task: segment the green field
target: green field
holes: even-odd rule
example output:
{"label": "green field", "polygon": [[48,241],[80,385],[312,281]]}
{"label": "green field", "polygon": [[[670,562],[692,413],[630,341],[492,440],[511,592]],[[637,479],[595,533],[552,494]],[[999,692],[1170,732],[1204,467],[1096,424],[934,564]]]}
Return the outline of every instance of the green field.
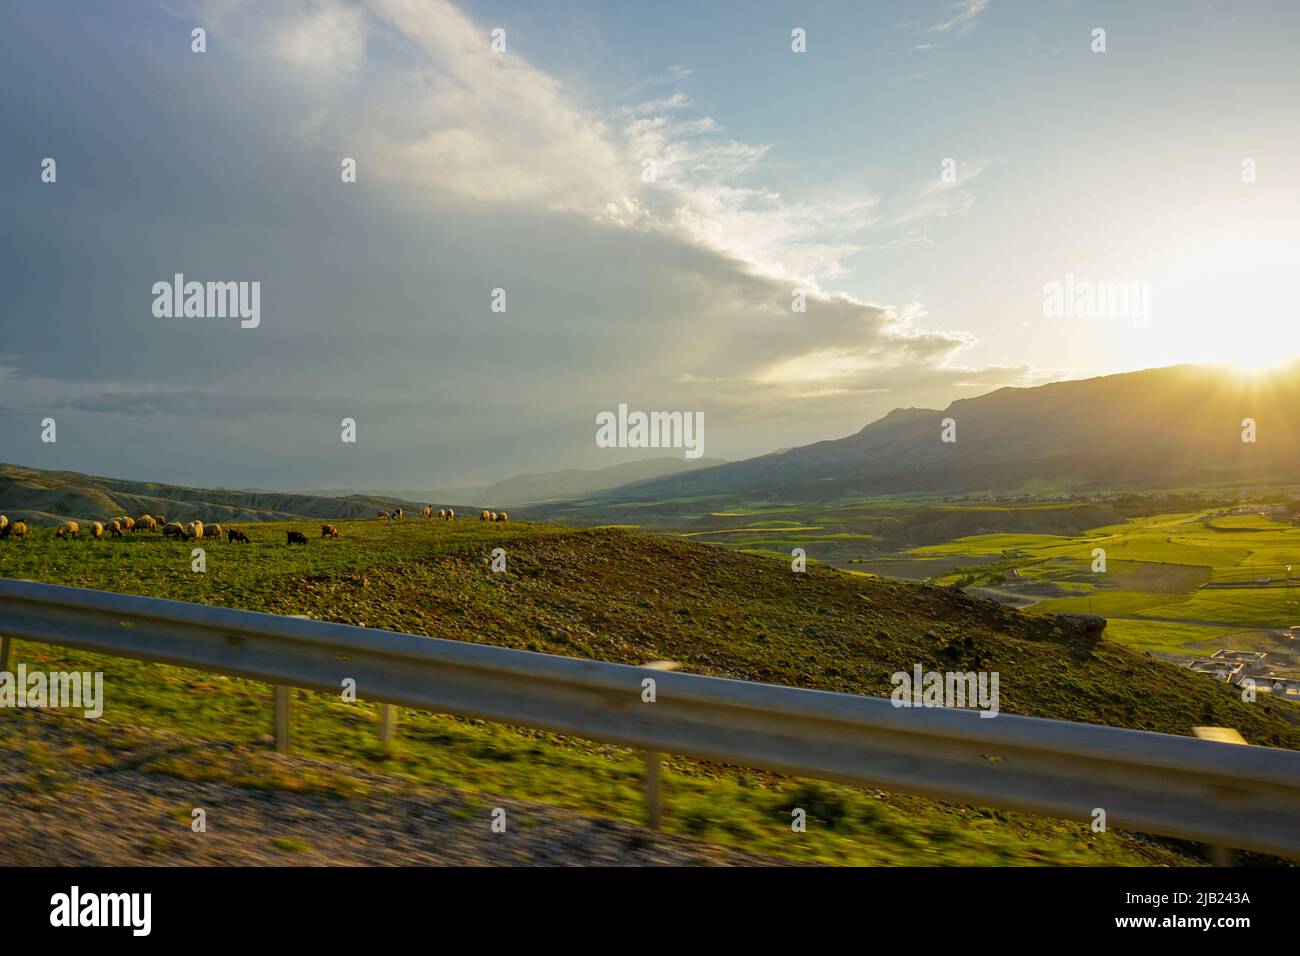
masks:
{"label": "green field", "polygon": [[[1203,512],[1142,517],[1123,525],[1101,527],[1076,536],[1014,535],[973,536],[909,552],[916,558],[937,559],[956,556],[986,556],[982,566],[954,571],[937,579],[941,583],[992,584],[1039,597],[1032,609],[1039,612],[1102,614],[1112,619],[1110,634],[1136,648],[1186,654],[1208,653],[1220,647],[1246,645],[1268,650],[1283,667],[1296,664],[1295,644],[1276,632],[1300,622],[1300,588],[1287,588],[1288,563],[1300,570],[1300,529],[1254,514],[1213,517]],[[1203,587],[1208,584],[1253,582],[1267,578],[1272,587]],[[1105,573],[1092,572],[1096,548],[1105,550]],[[1013,567],[1020,579],[1008,585]]]}
{"label": "green field", "polygon": [[[666,537],[611,530],[408,520],[339,522],[343,537],[289,548],[283,524],[244,524],[252,545],[208,542],[206,574],[190,571],[190,545],[142,535],[122,541],[58,541],[44,528],[31,541],[0,541],[0,575],[216,604],[627,663],[670,658],[692,672],[874,695],[888,694],[891,672],[923,666],[997,669],[1002,675],[1002,711],[1184,734],[1205,721],[1237,727],[1252,743],[1300,749],[1300,730],[1283,703],[1244,704],[1222,684],[1104,642],[1080,649],[1049,618],[1020,615],[943,589],[926,589],[817,567],[792,575],[787,563]],[[1082,824],[959,806],[669,758],[665,780],[667,829],[788,859],[848,863],[1175,863],[1195,861],[1182,848],[1116,833],[1094,835]],[[348,764],[369,766],[410,779],[635,820],[642,816],[639,757],[625,749],[587,740],[413,711],[402,712],[398,745],[390,753],[376,746],[376,709],[315,693],[297,692],[295,749],[340,768],[318,779],[285,780],[270,761],[231,765],[199,745],[181,747],[144,765],[153,772],[201,779],[233,777],[250,785],[307,788],[341,800],[348,797]],[[265,743],[272,722],[268,688],[256,683],[19,642],[16,659],[45,668],[101,669],[106,673],[107,708],[97,733],[131,724],[203,739]],[[59,760],[35,754],[30,786],[57,786]],[[809,832],[795,837],[788,826],[791,806],[811,806]],[[495,575],[486,564],[492,547],[505,548],[509,570]],[[24,748],[22,734],[6,733],[6,748]],[[15,729],[21,714],[0,714]]]}

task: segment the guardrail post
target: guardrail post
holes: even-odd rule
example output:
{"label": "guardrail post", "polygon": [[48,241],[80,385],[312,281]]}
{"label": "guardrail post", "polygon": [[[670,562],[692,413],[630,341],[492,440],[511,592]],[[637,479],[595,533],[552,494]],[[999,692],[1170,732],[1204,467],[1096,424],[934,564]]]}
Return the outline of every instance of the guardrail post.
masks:
{"label": "guardrail post", "polygon": [[13,639],[12,638],[0,636],[0,672],[12,672]]}
{"label": "guardrail post", "polygon": [[[661,828],[662,820],[661,782],[662,754],[650,751],[643,751],[645,770],[644,785],[648,827],[657,830]],[[667,671],[676,669],[679,665],[675,662],[664,660],[659,660],[643,665],[650,669]]]}
{"label": "guardrail post", "polygon": [[290,719],[291,687],[283,685],[274,685],[275,733],[275,744],[277,752],[287,754],[290,750]]}
{"label": "guardrail post", "polygon": [[[1199,726],[1193,728],[1194,737],[1234,744],[1247,745],[1247,742],[1236,729],[1212,726]],[[1211,865],[1218,867],[1231,867],[1237,865],[1237,852],[1232,848],[1227,846],[1215,844],[1204,844]]]}
{"label": "guardrail post", "polygon": [[394,705],[386,703],[381,705],[380,722],[380,743],[386,747],[391,746],[396,724],[396,710]]}

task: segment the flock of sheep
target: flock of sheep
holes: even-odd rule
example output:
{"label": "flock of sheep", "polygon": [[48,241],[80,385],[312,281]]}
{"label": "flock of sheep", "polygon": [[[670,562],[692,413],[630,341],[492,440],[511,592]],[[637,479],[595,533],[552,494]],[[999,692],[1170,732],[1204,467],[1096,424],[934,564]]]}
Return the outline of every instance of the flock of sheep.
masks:
{"label": "flock of sheep", "polygon": [[[454,508],[438,509],[436,514],[431,506],[425,506],[421,509],[420,516],[424,518],[436,518],[447,521],[455,521],[456,515]],[[403,518],[405,513],[403,508],[398,507],[390,511],[380,510],[377,514],[378,520],[399,520]],[[508,521],[508,514],[504,512],[495,512],[484,510],[480,517],[480,521]]]}
{"label": "flock of sheep", "polygon": [[[219,539],[226,533],[229,542],[249,543],[250,539],[241,531],[232,528],[224,532],[220,524],[195,521],[185,524],[175,521],[169,521],[162,515],[146,514],[137,519],[123,515],[106,522],[97,521],[89,522],[86,529],[91,538],[102,539],[106,533],[111,537],[124,537],[126,532],[155,531],[161,528],[163,537],[181,540]],[[27,537],[29,529],[26,523],[20,520],[10,522],[7,516],[0,515],[0,539]],[[83,530],[78,522],[69,520],[63,523],[56,531],[56,538],[76,539]],[[484,510],[480,516],[480,521],[508,522],[508,513]],[[378,520],[401,520],[405,509],[398,507],[391,511],[378,511]],[[302,532],[288,531],[287,544],[307,544],[307,538]],[[323,524],[321,537],[339,538],[339,530],[333,525]],[[455,509],[447,508],[436,511],[436,517],[448,521],[455,521]],[[425,506],[421,511],[421,517],[435,518],[433,506]]]}

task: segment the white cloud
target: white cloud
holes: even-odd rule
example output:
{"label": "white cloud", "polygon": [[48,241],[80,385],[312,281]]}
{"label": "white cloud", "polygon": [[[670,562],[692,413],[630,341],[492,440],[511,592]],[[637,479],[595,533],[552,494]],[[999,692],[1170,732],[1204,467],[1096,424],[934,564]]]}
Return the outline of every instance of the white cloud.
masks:
{"label": "white cloud", "polygon": [[957,11],[947,19],[930,27],[926,32],[947,32],[956,28],[959,32],[967,32],[974,28],[976,18],[990,7],[991,0],[961,0],[952,9]]}

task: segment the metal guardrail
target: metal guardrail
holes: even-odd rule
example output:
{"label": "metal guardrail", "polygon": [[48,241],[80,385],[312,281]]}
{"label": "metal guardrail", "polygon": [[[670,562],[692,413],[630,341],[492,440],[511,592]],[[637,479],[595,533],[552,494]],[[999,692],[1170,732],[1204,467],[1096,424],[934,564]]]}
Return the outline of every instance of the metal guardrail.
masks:
{"label": "metal guardrail", "polygon": [[[982,720],[974,710],[895,707],[885,699],[702,676],[201,605],[0,578],[0,635],[176,665],[337,695],[345,678],[355,679],[358,697],[388,704],[523,725],[636,748],[932,797],[1087,821],[1101,807],[1109,827],[1148,832],[1268,853],[1300,856],[1300,752],[1005,714]],[[643,702],[643,680],[655,680],[655,702]],[[287,735],[287,693],[282,704]]]}

